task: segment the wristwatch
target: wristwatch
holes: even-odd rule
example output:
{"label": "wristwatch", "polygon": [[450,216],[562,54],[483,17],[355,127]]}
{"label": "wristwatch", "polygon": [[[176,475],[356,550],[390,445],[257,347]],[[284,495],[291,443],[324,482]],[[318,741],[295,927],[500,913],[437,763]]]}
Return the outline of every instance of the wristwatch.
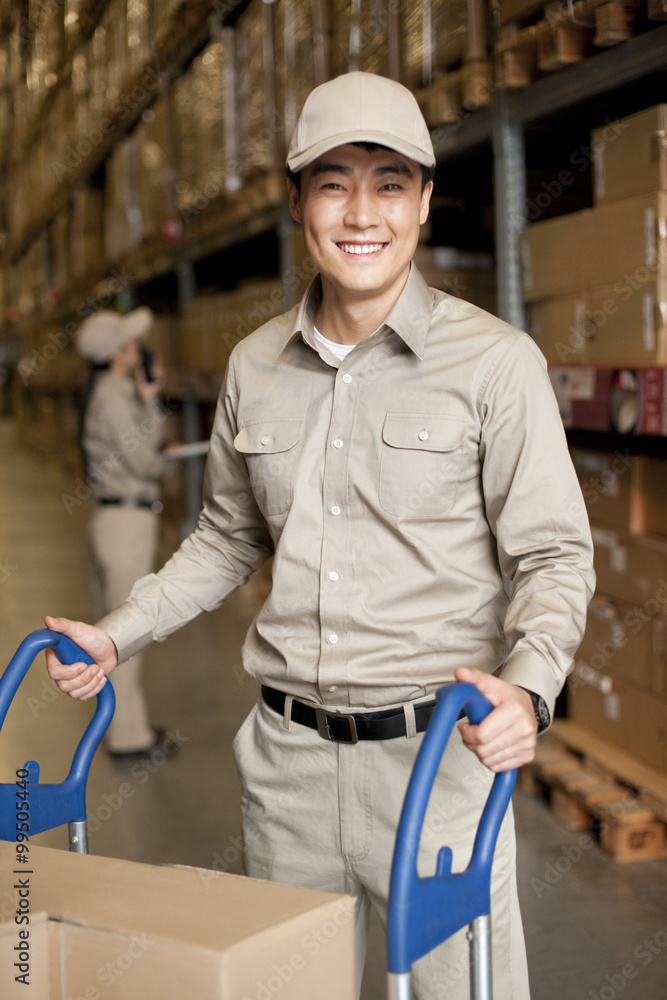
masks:
{"label": "wristwatch", "polygon": [[551,720],[550,712],[544,700],[540,695],[525,688],[522,689],[528,693],[532,700],[535,716],[538,726],[538,735],[545,731],[549,727]]}

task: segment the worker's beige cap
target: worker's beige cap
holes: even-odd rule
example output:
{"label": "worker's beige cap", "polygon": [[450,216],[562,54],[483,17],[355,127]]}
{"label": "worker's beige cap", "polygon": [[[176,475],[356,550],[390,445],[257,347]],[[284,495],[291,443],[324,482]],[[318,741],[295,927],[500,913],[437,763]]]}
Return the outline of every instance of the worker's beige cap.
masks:
{"label": "worker's beige cap", "polygon": [[435,165],[435,157],[429,131],[414,95],[402,85],[385,77],[365,72],[353,72],[338,77],[315,88],[307,98],[293,134],[287,156],[287,165],[294,174],[323,154],[336,147],[350,142],[367,141],[386,146],[427,167]]}
{"label": "worker's beige cap", "polygon": [[153,326],[154,316],[151,310],[146,307],[141,307],[125,315],[111,310],[102,310],[86,319],[79,330],[76,347],[79,354],[95,364],[103,364],[111,360],[114,354],[132,340],[141,340]]}

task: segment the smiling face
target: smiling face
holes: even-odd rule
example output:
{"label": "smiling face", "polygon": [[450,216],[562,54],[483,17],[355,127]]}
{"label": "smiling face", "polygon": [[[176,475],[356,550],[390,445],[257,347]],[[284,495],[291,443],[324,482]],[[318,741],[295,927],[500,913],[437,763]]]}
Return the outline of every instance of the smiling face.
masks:
{"label": "smiling face", "polygon": [[401,154],[382,148],[369,152],[361,146],[347,143],[323,155],[301,171],[301,191],[289,181],[289,203],[292,217],[302,225],[305,245],[321,273],[324,299],[332,294],[345,303],[373,300],[388,313],[399,296],[408,277],[410,263],[417,244],[420,226],[427,220],[432,181],[422,190],[422,177],[419,165]]}

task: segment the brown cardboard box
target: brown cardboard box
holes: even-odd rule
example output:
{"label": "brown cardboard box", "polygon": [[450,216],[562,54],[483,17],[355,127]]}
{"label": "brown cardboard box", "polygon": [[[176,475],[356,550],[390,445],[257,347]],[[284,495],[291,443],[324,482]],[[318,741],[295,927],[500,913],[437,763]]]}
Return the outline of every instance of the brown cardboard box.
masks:
{"label": "brown cardboard box", "polygon": [[625,680],[661,695],[667,694],[665,659],[667,652],[667,619],[640,607],[597,593],[589,605],[584,639],[574,659],[578,670],[569,682],[568,690],[576,688],[584,675],[588,678],[588,683],[593,683],[595,676],[587,671],[595,672],[601,680],[612,670]]}
{"label": "brown cardboard box", "polygon": [[589,286],[616,284],[636,289],[667,275],[667,192],[658,191],[528,225],[520,235],[520,253],[522,262],[524,299],[528,302],[568,294]]}
{"label": "brown cardboard box", "polygon": [[600,522],[623,531],[631,531],[633,493],[632,484],[636,466],[645,460],[631,455],[629,449],[608,452],[572,447],[569,452],[582,489],[589,516]]}
{"label": "brown cardboard box", "polygon": [[605,673],[610,683],[611,690],[601,690],[601,685],[588,683],[575,665],[574,681],[582,681],[568,686],[568,714],[571,719],[583,726],[590,732],[610,742],[650,765],[661,770],[667,770],[667,699],[630,682],[619,674],[611,663]]}
{"label": "brown cardboard box", "polygon": [[[5,1000],[24,997],[28,993],[42,1000],[190,1000],[258,1000],[279,995],[284,1000],[351,1000],[354,994],[354,901],[350,898],[199,869],[158,867],[31,846],[29,866],[17,866],[15,844],[0,842],[0,868],[5,874],[5,903],[0,924],[0,993]],[[29,903],[30,924],[16,925],[14,917],[22,898]],[[14,978],[25,971],[13,965],[26,953],[30,991]],[[29,930],[29,938],[19,939],[20,930]],[[18,885],[18,879],[25,879],[21,898]],[[24,868],[12,880],[13,869]]]}
{"label": "brown cardboard box", "polygon": [[667,104],[660,104],[614,122],[608,122],[591,133],[591,148],[593,156],[594,197],[597,205],[659,190],[667,190]]}
{"label": "brown cardboard box", "polygon": [[630,274],[626,278],[609,285],[595,286],[589,290],[587,311],[581,325],[581,337],[586,346],[586,358],[591,364],[628,366],[667,365],[667,278],[645,281],[634,281]]}
{"label": "brown cardboard box", "polygon": [[493,314],[497,311],[496,275],[492,256],[486,253],[462,251],[454,247],[435,247],[419,244],[415,250],[414,262],[428,285],[469,302]]}
{"label": "brown cardboard box", "polygon": [[536,341],[548,363],[557,365],[586,363],[588,359],[588,339],[586,335],[587,295],[583,290],[577,293],[547,299],[531,303],[529,313],[529,332]]}
{"label": "brown cardboard box", "polygon": [[644,535],[649,534],[667,536],[667,459],[642,458],[637,464],[636,471],[633,470],[633,512],[631,530],[635,533]]}
{"label": "brown cardboard box", "polygon": [[667,460],[633,455],[630,448],[620,448],[612,452],[571,447],[570,454],[581,485],[589,516],[598,522],[638,536],[650,535],[667,536]]}
{"label": "brown cardboard box", "polygon": [[644,537],[634,537],[624,532],[616,531],[592,521],[591,526],[594,545],[594,564],[597,577],[597,591],[618,600],[639,606],[648,614],[667,615],[667,541]]}
{"label": "brown cardboard box", "polygon": [[[589,260],[592,252],[593,234],[592,210],[588,209],[528,225],[520,234],[520,253],[522,265],[524,299],[529,302],[578,292],[588,284]],[[619,276],[615,274],[613,280]]]}
{"label": "brown cardboard box", "polygon": [[667,227],[665,223],[667,212],[667,192],[658,191],[603,205],[590,211],[590,240],[584,251],[586,276],[585,285],[604,285],[623,281],[631,285],[643,285],[653,279],[658,279],[667,274]]}

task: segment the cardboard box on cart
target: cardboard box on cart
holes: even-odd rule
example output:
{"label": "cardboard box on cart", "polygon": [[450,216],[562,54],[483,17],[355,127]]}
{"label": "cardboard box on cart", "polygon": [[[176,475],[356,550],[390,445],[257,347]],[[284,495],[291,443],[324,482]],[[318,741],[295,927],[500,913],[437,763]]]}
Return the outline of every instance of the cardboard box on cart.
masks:
{"label": "cardboard box on cart", "polygon": [[[284,1000],[352,1000],[354,993],[354,902],[351,897],[297,888],[203,869],[154,866],[31,846],[28,865],[16,863],[16,844],[0,841],[0,870],[4,873],[0,913],[0,996],[5,1000],[33,996],[42,1000],[262,1000],[278,996]],[[17,924],[17,914],[28,914],[30,923]],[[28,966],[27,980],[20,981],[21,965]]]}

